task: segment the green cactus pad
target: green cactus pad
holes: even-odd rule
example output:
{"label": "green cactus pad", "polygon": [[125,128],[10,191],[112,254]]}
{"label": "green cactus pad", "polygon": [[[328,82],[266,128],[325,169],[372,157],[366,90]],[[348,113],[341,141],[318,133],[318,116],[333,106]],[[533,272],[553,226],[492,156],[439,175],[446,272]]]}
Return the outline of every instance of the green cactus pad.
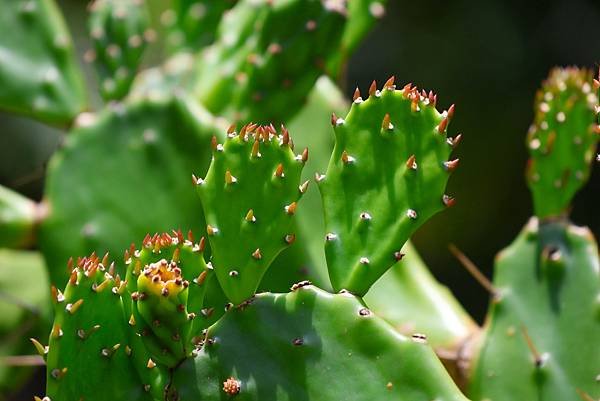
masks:
{"label": "green cactus pad", "polygon": [[91,39],[94,46],[93,50],[87,53],[88,61],[94,61],[100,80],[100,90],[103,97],[108,100],[122,98],[127,94],[137,70],[148,40],[149,15],[143,0],[95,0],[90,7],[89,30]]}
{"label": "green cactus pad", "polygon": [[51,332],[47,355],[47,396],[54,400],[78,400],[83,399],[91,401],[131,399],[140,400],[153,400],[151,385],[164,386],[160,379],[155,383],[143,383],[134,367],[133,351],[128,341],[129,328],[125,318],[120,294],[124,293],[126,284],[114,272],[114,268],[105,267],[106,260],[100,261],[95,255],[79,260],[63,293],[55,291],[54,295],[55,307],[55,321]]}
{"label": "green cactus pad", "polygon": [[259,400],[263,401],[306,400],[411,400],[467,401],[454,384],[433,352],[421,337],[409,339],[396,333],[393,328],[374,315],[356,298],[349,294],[332,295],[317,288],[300,284],[287,294],[260,294],[248,303],[238,308],[233,308],[217,323],[208,330],[203,348],[197,352],[197,356],[186,361],[174,374],[173,385],[181,401],[192,400]]}
{"label": "green cactus pad", "polygon": [[493,283],[497,296],[492,302],[484,329],[483,341],[473,367],[470,394],[473,400],[511,401],[516,399],[553,401],[578,400],[577,391],[584,391],[594,399],[600,398],[599,374],[600,348],[597,343],[600,336],[600,265],[597,246],[589,229],[572,225],[565,221],[556,221],[539,225],[536,217],[532,219],[516,240],[497,256]]}
{"label": "green cactus pad", "polygon": [[[210,0],[174,0],[173,9],[166,13],[174,13],[174,20],[170,27],[168,42],[170,48],[175,51],[187,50],[194,51],[198,50],[214,41],[215,39],[217,28],[221,20],[223,13],[232,8],[237,2],[237,0],[222,0],[218,1]],[[166,14],[170,18],[171,14]]]}
{"label": "green cactus pad", "polygon": [[0,185],[0,247],[17,248],[30,246],[34,242],[35,230],[35,226],[37,222],[39,213],[37,206],[34,202],[19,194],[7,188]]}
{"label": "green cactus pad", "polygon": [[4,359],[16,356],[30,355],[34,353],[29,337],[39,337],[43,333],[47,333],[51,319],[51,305],[47,302],[50,297],[48,279],[42,256],[37,252],[0,249],[0,317],[0,381],[0,400],[8,399],[10,393],[21,386],[26,378],[30,376],[33,371],[32,367],[15,366],[5,363]]}
{"label": "green cactus pad", "polygon": [[333,57],[340,43],[345,23],[345,3],[319,0],[242,0],[223,18],[219,27],[215,44],[201,53],[197,62],[197,82],[194,91],[197,98],[213,113],[227,116],[235,120],[248,121],[283,123],[300,107],[324,68],[329,57]]}
{"label": "green cactus pad", "polygon": [[203,216],[190,177],[191,173],[206,171],[210,158],[210,137],[222,131],[215,129],[210,117],[181,98],[150,100],[146,99],[110,108],[98,116],[87,117],[88,121],[73,130],[64,147],[51,160],[47,180],[45,198],[49,216],[41,225],[40,243],[50,269],[53,283],[63,283],[67,275],[63,267],[71,255],[108,252],[112,255],[121,255],[134,238],[143,238],[145,234],[180,228],[186,232],[190,229],[200,234],[204,232]]}
{"label": "green cactus pad", "polygon": [[441,114],[435,108],[436,95],[406,85],[403,90],[396,90],[392,79],[388,80],[381,91],[377,90],[374,81],[369,90],[369,98],[363,101],[358,92],[346,119],[331,117],[337,139],[326,174],[316,176],[323,201],[327,234],[325,249],[331,281],[335,290],[345,289],[357,295],[364,295],[375,281],[402,256],[400,250],[412,233],[433,215],[453,201],[443,193],[450,173],[457,167],[458,160],[447,161],[455,142],[446,136],[447,125],[453,114],[454,107]]}
{"label": "green cactus pad", "polygon": [[375,283],[364,298],[366,304],[378,315],[390,323],[401,333],[409,336],[415,333],[427,334],[428,342],[434,349],[442,351],[446,354],[450,352],[456,352],[463,344],[476,330],[477,326],[447,288],[436,281],[419,256],[416,249],[408,242],[402,249],[403,258],[384,274],[381,280]]}
{"label": "green cactus pad", "polygon": [[533,195],[535,213],[538,217],[543,218],[561,215],[566,212],[573,197],[589,178],[590,172],[590,165],[593,160],[597,144],[600,138],[597,122],[598,95],[593,92],[592,74],[590,70],[574,68],[555,68],[551,73],[536,96],[535,109],[535,120],[528,133],[527,142],[531,157],[527,171],[527,180]]}
{"label": "green cactus pad", "polygon": [[43,121],[58,124],[68,124],[84,108],[86,101],[85,97],[83,79],[75,58],[72,41],[58,8],[53,0],[32,0],[22,1],[13,0],[2,2],[2,11],[0,15],[0,25],[5,34],[0,36],[0,48],[2,52],[0,58],[0,109],[33,117]]}
{"label": "green cactus pad", "polygon": [[294,242],[293,219],[299,198],[306,189],[300,182],[302,169],[308,157],[307,149],[298,156],[292,150],[293,144],[287,130],[283,126],[280,134],[271,126],[259,126],[248,124],[241,128],[239,134],[230,128],[225,144],[218,144],[215,137],[213,143],[213,158],[205,179],[197,179],[197,187],[206,217],[208,237],[212,253],[212,266],[226,296],[235,304],[239,304],[254,294],[263,276],[274,259],[281,251]]}
{"label": "green cactus pad", "polygon": [[192,338],[196,336],[219,316],[219,312],[223,310],[224,302],[217,308],[206,306],[204,302],[208,286],[218,285],[212,278],[212,270],[205,264],[203,256],[205,238],[194,244],[192,233],[186,240],[180,230],[170,235],[166,233],[146,236],[140,250],[131,249],[126,251],[127,275],[127,289],[132,300],[124,300],[126,312],[130,315],[130,324],[141,337],[147,348],[153,351],[155,361],[170,367],[174,366],[190,353],[192,345]]}

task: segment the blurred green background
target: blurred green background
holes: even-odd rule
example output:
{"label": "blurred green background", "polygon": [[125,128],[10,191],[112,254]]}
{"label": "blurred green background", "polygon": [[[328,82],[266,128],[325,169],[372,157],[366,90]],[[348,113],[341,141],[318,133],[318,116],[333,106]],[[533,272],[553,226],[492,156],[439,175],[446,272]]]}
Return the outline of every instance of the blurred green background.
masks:
{"label": "blurred green background", "polygon": [[[451,134],[463,133],[463,142],[457,151],[462,166],[450,181],[448,192],[459,200],[455,207],[435,217],[418,232],[414,240],[423,257],[440,280],[449,286],[469,311],[480,321],[487,306],[487,295],[450,255],[446,244],[453,242],[475,261],[486,274],[490,275],[495,254],[512,240],[531,214],[531,200],[522,174],[527,156],[523,138],[533,117],[532,105],[535,91],[554,65],[577,65],[597,68],[600,61],[600,1],[562,0],[539,2],[505,1],[452,1],[423,0],[416,2],[390,0],[385,16],[350,61],[341,83],[349,97],[357,84],[365,92],[373,78],[381,84],[392,74],[400,85],[409,82],[438,93],[439,107],[446,108],[455,102],[457,111],[450,130]],[[45,163],[61,141],[61,132],[29,121],[0,114],[0,182],[38,200],[42,194]],[[576,223],[588,225],[596,235],[600,235],[600,212],[597,205],[600,194],[600,169],[596,168],[588,185],[576,198],[572,216]],[[85,36],[86,1],[62,0],[61,4],[81,55],[90,47]],[[150,64],[161,50],[148,51]],[[90,81],[94,77],[86,66]]]}

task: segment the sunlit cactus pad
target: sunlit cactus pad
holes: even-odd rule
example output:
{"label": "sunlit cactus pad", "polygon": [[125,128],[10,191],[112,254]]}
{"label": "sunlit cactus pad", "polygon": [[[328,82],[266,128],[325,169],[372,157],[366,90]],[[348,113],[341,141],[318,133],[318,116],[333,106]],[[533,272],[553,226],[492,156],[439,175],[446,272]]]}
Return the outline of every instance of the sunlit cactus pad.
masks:
{"label": "sunlit cactus pad", "polygon": [[457,140],[447,137],[447,126],[454,112],[453,106],[446,112],[440,113],[435,109],[437,96],[431,92],[421,91],[409,84],[397,91],[392,78],[379,91],[374,82],[369,89],[369,97],[364,101],[357,89],[352,107],[345,118],[332,117],[336,141],[327,172],[316,177],[323,200],[326,229],[325,247],[329,272],[333,287],[337,290],[345,289],[358,295],[364,295],[375,281],[402,256],[400,250],[413,232],[434,214],[453,203],[453,199],[444,193],[449,174],[458,166],[458,160],[447,160]]}
{"label": "sunlit cactus pad", "polygon": [[231,126],[224,144],[213,142],[213,159],[205,178],[195,178],[205,214],[207,225],[206,229],[212,252],[211,264],[227,297],[237,305],[253,295],[262,277],[278,253],[294,242],[296,234],[292,231],[293,218],[300,198],[307,188],[307,183],[300,185],[301,171],[308,157],[307,149],[298,155],[293,152],[293,142],[285,126],[278,133],[273,126],[258,126],[254,124],[246,124],[237,132]]}
{"label": "sunlit cactus pad", "polygon": [[336,401],[341,399],[355,401],[371,399],[377,400],[420,401],[467,401],[454,384],[433,352],[420,335],[410,339],[397,334],[389,325],[374,315],[356,298],[349,294],[333,295],[302,282],[286,294],[259,294],[247,303],[237,308],[233,308],[216,324],[209,329],[202,349],[175,371],[173,389],[180,401],[195,400],[307,400]]}
{"label": "sunlit cactus pad", "polygon": [[511,401],[516,399],[554,401],[579,400],[578,392],[588,394],[591,398],[581,398],[585,401],[600,398],[599,374],[600,348],[597,343],[600,336],[600,265],[596,243],[589,230],[563,221],[541,224],[533,217],[515,241],[498,255],[495,268],[494,284],[496,295],[492,302],[484,329],[483,341],[473,367],[469,395],[475,400]]}
{"label": "sunlit cactus pad", "polygon": [[600,131],[597,124],[598,96],[593,90],[592,71],[585,69],[571,68],[555,68],[536,95],[534,122],[530,128],[527,138],[527,143],[531,156],[527,172],[528,183],[533,194],[535,213],[542,218],[564,214],[576,192],[587,182],[590,174],[590,164],[594,159],[596,147],[600,137]]}

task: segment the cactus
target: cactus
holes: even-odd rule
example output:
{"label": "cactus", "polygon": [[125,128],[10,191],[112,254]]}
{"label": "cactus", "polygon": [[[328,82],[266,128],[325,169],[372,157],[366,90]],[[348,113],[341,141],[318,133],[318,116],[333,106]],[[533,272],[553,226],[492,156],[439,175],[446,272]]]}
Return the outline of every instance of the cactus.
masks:
{"label": "cactus", "polygon": [[[1,318],[0,323],[0,400],[5,400],[14,390],[18,389],[32,372],[31,367],[18,365],[20,361],[28,359],[32,349],[29,338],[46,334],[52,321],[50,306],[48,302],[49,294],[48,280],[42,256],[38,252],[30,251],[17,251],[5,249],[0,249],[0,314]],[[21,284],[25,282],[30,284],[25,287]]]}
{"label": "cactus", "polygon": [[84,108],[86,102],[82,76],[74,56],[73,45],[57,6],[53,0],[36,0],[18,1],[3,1],[0,23],[4,32],[8,32],[0,38],[0,48],[4,49],[0,62],[0,109],[32,117],[49,123],[62,125],[67,124]]}
{"label": "cactus", "polygon": [[225,15],[218,29],[216,43],[202,52],[197,63],[194,93],[210,112],[237,120],[279,124],[286,121],[304,100],[325,66],[328,57],[333,57],[340,43],[345,23],[343,2],[338,3],[322,0],[243,0]]}
{"label": "cactus", "polygon": [[531,155],[527,171],[527,180],[532,192],[536,215],[542,218],[563,215],[566,211],[573,196],[585,183],[589,177],[589,170],[587,166],[591,163],[599,136],[596,123],[595,108],[598,103],[598,97],[592,90],[592,74],[590,70],[573,68],[563,69],[556,68],[552,71],[536,96],[535,113],[535,120],[528,133],[527,142]]}
{"label": "cactus", "polygon": [[192,51],[200,49],[205,46],[212,43],[215,39],[217,28],[223,14],[237,3],[237,0],[225,0],[221,1],[201,0],[176,0],[173,5],[173,10],[166,11],[168,17],[172,11],[175,17],[170,30],[168,40],[170,47],[175,51],[187,50]]}
{"label": "cactus", "polygon": [[357,298],[349,294],[332,295],[313,286],[299,285],[286,294],[259,294],[249,302],[238,308],[233,308],[207,332],[203,347],[194,357],[187,360],[174,374],[173,389],[181,401],[200,399],[205,400],[224,400],[234,396],[240,400],[334,400],[345,399],[360,400],[369,399],[466,401],[423,339],[418,336],[409,339],[399,335],[388,325],[369,311]]}
{"label": "cactus", "polygon": [[34,242],[35,228],[40,213],[35,203],[19,194],[7,188],[0,186],[0,246],[12,248],[28,247]]}
{"label": "cactus", "polygon": [[63,267],[71,255],[84,255],[93,251],[118,255],[135,238],[143,237],[146,233],[170,230],[171,225],[186,231],[190,229],[201,234],[204,230],[201,210],[197,206],[197,198],[189,179],[190,172],[208,168],[210,137],[221,130],[214,128],[212,117],[183,98],[172,97],[155,101],[147,99],[116,106],[96,116],[85,116],[67,139],[65,147],[55,155],[49,168],[45,196],[48,214],[41,224],[40,243],[49,266],[52,282],[60,286],[68,276]]}
{"label": "cactus", "polygon": [[598,139],[595,122],[598,99],[592,92],[591,72],[570,68],[553,70],[536,100],[536,122],[527,139],[532,159],[528,167],[528,179],[532,190],[536,215],[530,221],[515,241],[496,258],[492,301],[485,324],[483,336],[472,371],[470,393],[474,400],[492,399],[498,401],[513,400],[516,394],[522,399],[576,400],[578,392],[583,400],[598,399],[598,364],[600,353],[596,339],[600,337],[600,320],[598,310],[598,295],[600,291],[600,264],[596,242],[588,229],[570,224],[565,210],[574,194],[589,174],[589,164]]}
{"label": "cactus", "polygon": [[[278,253],[295,241],[295,233],[291,231],[293,218],[300,196],[307,190],[308,182],[300,184],[301,169],[308,158],[307,148],[299,155],[294,154],[289,132],[283,126],[279,135],[272,126],[258,126],[247,123],[237,133],[231,126],[224,144],[218,144],[215,136],[213,143],[213,160],[205,178],[195,179],[207,222],[207,232],[212,252],[212,263],[217,277],[227,297],[235,304],[239,304],[254,294],[263,276]],[[230,252],[233,244],[237,247],[237,252]]]}
{"label": "cactus", "polygon": [[149,28],[149,17],[143,0],[95,0],[90,7],[89,29],[91,38],[95,48],[87,54],[89,62],[93,60],[100,79],[100,91],[105,100],[120,99],[128,93],[147,43],[151,36]]}
{"label": "cactus", "polygon": [[402,256],[400,250],[411,234],[431,216],[452,203],[452,199],[443,193],[448,176],[458,165],[458,160],[447,160],[456,141],[446,137],[447,126],[454,112],[454,106],[442,114],[435,109],[436,95],[419,90],[409,84],[402,90],[396,90],[392,78],[385,83],[383,90],[378,90],[374,81],[369,90],[369,98],[364,101],[356,91],[352,108],[345,119],[332,116],[336,142],[326,174],[317,177],[324,204],[326,231],[326,255],[332,286],[337,290],[345,289],[357,295],[364,295],[373,283]]}

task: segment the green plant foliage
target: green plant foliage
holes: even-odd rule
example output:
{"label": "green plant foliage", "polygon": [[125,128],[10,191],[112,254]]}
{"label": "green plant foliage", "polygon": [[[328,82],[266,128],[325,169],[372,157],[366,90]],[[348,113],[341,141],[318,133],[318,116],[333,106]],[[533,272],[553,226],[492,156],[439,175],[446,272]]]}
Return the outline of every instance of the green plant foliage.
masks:
{"label": "green plant foliage", "polygon": [[49,167],[45,197],[49,215],[41,224],[40,243],[49,267],[52,283],[64,283],[67,276],[64,266],[70,256],[109,252],[113,255],[121,255],[134,238],[141,238],[148,233],[163,232],[175,227],[200,233],[204,232],[203,217],[190,177],[193,171],[206,171],[210,156],[210,138],[222,131],[215,128],[212,118],[196,106],[179,97],[172,97],[168,99],[152,100],[147,99],[112,107],[96,116],[85,116],[85,120],[69,136],[63,149],[54,155]]}
{"label": "green plant foliage", "polygon": [[1,2],[0,25],[5,34],[0,35],[0,109],[32,117],[53,124],[67,125],[84,108],[86,103],[83,78],[75,59],[72,40],[54,0],[5,0]]}
{"label": "green plant foliage", "polygon": [[320,0],[242,0],[224,16],[218,29],[216,42],[201,53],[196,63],[194,95],[210,112],[237,120],[281,124],[293,115],[305,100],[316,80],[322,73],[328,58],[333,56],[340,43],[346,20],[344,3]]}
{"label": "green plant foliage", "polygon": [[531,156],[527,171],[527,180],[533,195],[535,214],[541,218],[562,215],[566,212],[573,197],[589,178],[590,168],[600,136],[598,132],[597,119],[598,96],[592,91],[592,72],[586,69],[570,68],[555,68],[551,73],[536,96],[535,109],[535,120],[528,133],[527,143]]}
{"label": "green plant foliage", "polygon": [[175,372],[172,391],[182,400],[227,400],[234,396],[236,400],[362,400],[369,399],[462,401],[466,399],[456,387],[431,349],[419,338],[409,339],[398,334],[387,324],[375,316],[356,298],[349,294],[332,295],[315,287],[299,285],[288,294],[260,294],[246,304],[232,309],[217,323],[208,330],[203,348],[194,357],[189,359]]}
{"label": "green plant foliage", "polygon": [[[48,303],[49,293],[49,287],[48,280],[42,257],[39,253],[31,251],[16,251],[4,249],[0,249],[0,317],[0,381],[0,400],[5,400],[12,391],[19,387],[32,372],[31,367],[16,366],[4,358],[27,355],[31,354],[32,347],[28,339],[46,333],[51,323],[51,309]],[[23,283],[29,284],[24,287]]]}
{"label": "green plant foliage", "polygon": [[[258,126],[248,123],[237,132],[231,127],[224,144],[218,144],[215,136],[213,143],[213,159],[205,178],[197,179],[197,186],[206,218],[208,237],[212,252],[212,264],[220,284],[228,298],[235,304],[239,304],[254,294],[263,276],[278,253],[295,241],[295,233],[291,231],[293,219],[299,198],[306,189],[307,183],[300,184],[301,171],[308,158],[307,150],[298,155],[293,152],[293,143],[287,130],[283,126],[279,135],[272,126]],[[232,246],[236,246],[236,252],[231,252]]]}
{"label": "green plant foliage", "polygon": [[357,295],[364,295],[375,281],[401,257],[400,250],[411,234],[431,216],[441,210],[452,201],[444,192],[449,173],[457,167],[458,160],[448,161],[454,142],[446,136],[447,125],[453,114],[454,106],[448,112],[440,113],[435,109],[435,95],[408,86],[397,91],[390,78],[381,91],[377,89],[374,81],[369,90],[369,99],[363,100],[357,93],[350,111],[345,119],[331,116],[337,140],[325,175],[318,175],[317,180],[323,201],[327,234],[325,248],[330,278],[335,290],[345,289]]}
{"label": "green plant foliage", "polygon": [[89,29],[94,48],[89,57],[93,60],[100,79],[100,88],[102,96],[108,100],[122,98],[127,94],[134,78],[139,65],[148,40],[149,16],[143,0],[95,0],[90,7]]}
{"label": "green plant foliage", "polygon": [[520,399],[552,401],[578,400],[577,391],[583,391],[596,400],[600,395],[598,384],[598,364],[600,353],[597,340],[600,336],[600,316],[598,302],[600,291],[600,267],[597,245],[589,230],[571,224],[565,220],[542,222],[533,217],[515,241],[496,257],[494,283],[497,294],[492,301],[484,329],[483,340],[472,371],[470,394],[474,401],[489,399],[497,401]]}
{"label": "green plant foliage", "polygon": [[0,185],[0,247],[16,248],[29,246],[34,240],[35,225],[38,219],[39,212],[34,202],[19,194],[7,188]]}

